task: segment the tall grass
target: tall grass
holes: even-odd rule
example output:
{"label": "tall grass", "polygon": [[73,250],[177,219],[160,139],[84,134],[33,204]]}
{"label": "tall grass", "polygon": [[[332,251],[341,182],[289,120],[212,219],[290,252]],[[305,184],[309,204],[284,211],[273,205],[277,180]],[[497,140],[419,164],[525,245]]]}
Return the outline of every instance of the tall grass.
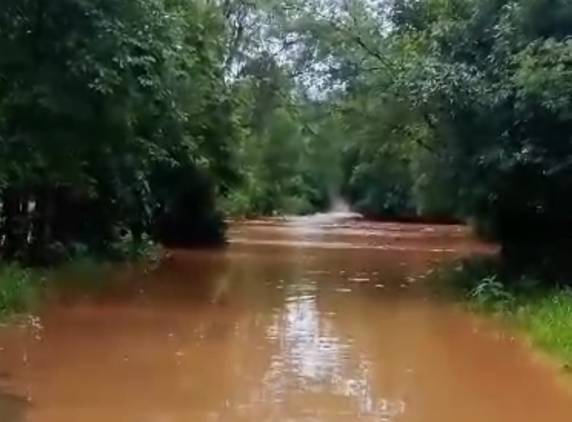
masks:
{"label": "tall grass", "polygon": [[511,315],[516,323],[524,330],[534,343],[544,350],[560,358],[569,369],[572,364],[572,292],[568,289],[559,289],[543,295],[528,297],[518,297],[517,306]]}
{"label": "tall grass", "polygon": [[4,317],[11,314],[31,312],[37,304],[39,300],[42,282],[42,277],[38,274],[29,269],[25,269],[16,264],[11,263],[7,264],[0,263],[0,317]]}
{"label": "tall grass", "polygon": [[460,294],[473,310],[496,316],[508,321],[528,337],[533,345],[560,359],[568,369],[572,367],[572,289],[527,276],[512,277],[504,273],[498,264],[489,260],[472,260],[438,272],[437,278],[454,293]]}

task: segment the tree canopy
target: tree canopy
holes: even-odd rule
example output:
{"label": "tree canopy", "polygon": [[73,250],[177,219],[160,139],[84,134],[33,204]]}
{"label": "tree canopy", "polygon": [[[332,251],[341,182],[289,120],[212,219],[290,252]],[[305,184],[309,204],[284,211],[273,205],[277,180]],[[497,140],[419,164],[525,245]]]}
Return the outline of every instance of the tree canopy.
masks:
{"label": "tree canopy", "polygon": [[189,0],[4,0],[0,6],[0,241],[3,257],[42,260],[72,254],[77,249],[111,251],[118,242],[156,240],[171,245],[190,245],[223,239],[223,215],[245,216],[311,212],[327,208],[340,197],[365,214],[377,218],[457,219],[472,222],[482,233],[507,243],[519,237],[568,236],[572,213],[572,21],[572,4],[563,0]]}

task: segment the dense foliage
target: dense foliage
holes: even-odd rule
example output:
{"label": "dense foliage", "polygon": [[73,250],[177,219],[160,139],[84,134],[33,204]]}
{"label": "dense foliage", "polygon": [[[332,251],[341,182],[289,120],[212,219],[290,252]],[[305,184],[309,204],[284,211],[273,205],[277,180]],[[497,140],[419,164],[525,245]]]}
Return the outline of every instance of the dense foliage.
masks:
{"label": "dense foliage", "polygon": [[395,84],[399,95],[406,94],[417,113],[426,120],[430,138],[425,138],[436,152],[430,159],[435,163],[428,175],[443,175],[434,179],[444,181],[449,195],[454,195],[454,209],[464,217],[471,217],[482,227],[504,240],[519,239],[528,234],[534,237],[559,234],[569,226],[572,204],[564,198],[570,197],[570,158],[572,153],[570,87],[572,45],[568,37],[572,34],[572,8],[568,2],[547,0],[507,1],[492,0],[480,1],[398,1],[391,16],[396,26],[396,41],[411,51],[412,57],[402,63],[399,80]]}
{"label": "dense foliage", "polygon": [[83,1],[5,0],[0,6],[0,191],[1,199],[0,236],[4,257],[40,260],[58,259],[83,247],[103,252],[122,239],[129,238],[138,243],[148,236],[175,243],[211,240],[220,236],[220,223],[213,211],[214,177],[223,184],[229,177],[230,154],[228,150],[233,126],[222,69],[224,33],[223,20],[215,7],[201,2],[138,0],[117,1],[113,0]]}
{"label": "dense foliage", "polygon": [[305,213],[329,207],[341,197],[370,217],[460,219],[473,222],[484,234],[497,237],[509,246],[514,240],[567,237],[572,215],[572,6],[565,0],[124,0],[4,0],[0,6],[0,240],[3,256],[47,261],[82,248],[98,251],[121,250],[117,242],[157,240],[177,246],[222,239],[223,225],[216,205],[229,215]]}
{"label": "dense foliage", "polygon": [[562,237],[570,234],[572,161],[570,76],[572,71],[572,7],[569,2],[553,0],[396,0],[390,2],[354,1],[316,2],[292,2],[289,17],[297,23],[288,26],[305,45],[302,55],[311,56],[314,61],[312,80],[327,83],[331,91],[314,96],[314,100],[337,111],[333,115],[345,135],[343,192],[360,209],[370,214],[386,216],[453,217],[471,221],[484,233],[501,239],[507,244],[514,240]]}

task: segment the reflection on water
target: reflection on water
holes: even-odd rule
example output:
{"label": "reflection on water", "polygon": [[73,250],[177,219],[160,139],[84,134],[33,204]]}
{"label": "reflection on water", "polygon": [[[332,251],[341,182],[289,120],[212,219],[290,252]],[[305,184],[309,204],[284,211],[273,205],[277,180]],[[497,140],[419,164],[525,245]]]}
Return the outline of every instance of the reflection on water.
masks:
{"label": "reflection on water", "polygon": [[315,218],[250,222],[231,227],[231,246],[225,251],[173,251],[172,258],[153,274],[143,275],[128,271],[115,274],[114,288],[87,292],[54,292],[52,301],[42,316],[43,329],[40,335],[27,328],[0,329],[0,372],[11,376],[0,380],[0,400],[0,422],[210,422],[460,422],[534,422],[541,421],[562,422],[572,420],[572,399],[559,388],[551,371],[533,362],[525,347],[492,324],[480,322],[433,296],[424,275],[439,263],[463,254],[491,251],[490,247],[473,241],[465,228],[372,223],[342,220],[324,214]]}
{"label": "reflection on water", "polygon": [[[277,312],[272,323],[267,329],[267,338],[278,345],[277,351],[271,358],[271,364],[263,379],[263,385],[268,386],[267,398],[274,403],[282,403],[297,395],[304,394],[307,398],[311,395],[330,395],[335,400],[351,402],[350,409],[346,409],[347,416],[358,415],[364,420],[391,421],[393,416],[405,413],[405,402],[401,400],[389,400],[372,389],[370,371],[371,363],[355,349],[351,338],[339,338],[336,334],[334,313],[321,314],[317,305],[318,282],[303,278],[300,284],[288,285],[285,308]],[[333,408],[320,409],[315,402],[309,400],[308,404],[300,403],[299,413],[310,416],[318,416],[325,420],[333,416],[340,416],[331,413]]]}

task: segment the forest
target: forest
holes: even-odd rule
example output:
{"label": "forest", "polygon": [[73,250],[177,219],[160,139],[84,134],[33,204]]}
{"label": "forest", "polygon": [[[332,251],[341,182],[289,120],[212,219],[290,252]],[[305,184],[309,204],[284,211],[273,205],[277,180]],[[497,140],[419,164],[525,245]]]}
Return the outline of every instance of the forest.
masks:
{"label": "forest", "polygon": [[86,252],[115,258],[126,248],[156,242],[169,246],[213,245],[224,241],[225,218],[308,213],[327,209],[340,197],[368,218],[468,222],[483,236],[501,242],[507,257],[532,253],[512,250],[511,245],[559,244],[572,234],[572,3],[564,0],[4,0],[0,3],[0,248],[2,259],[44,264],[58,262]]}
{"label": "forest", "polygon": [[572,0],[0,0],[0,422],[285,421],[572,422],[572,256]]}

